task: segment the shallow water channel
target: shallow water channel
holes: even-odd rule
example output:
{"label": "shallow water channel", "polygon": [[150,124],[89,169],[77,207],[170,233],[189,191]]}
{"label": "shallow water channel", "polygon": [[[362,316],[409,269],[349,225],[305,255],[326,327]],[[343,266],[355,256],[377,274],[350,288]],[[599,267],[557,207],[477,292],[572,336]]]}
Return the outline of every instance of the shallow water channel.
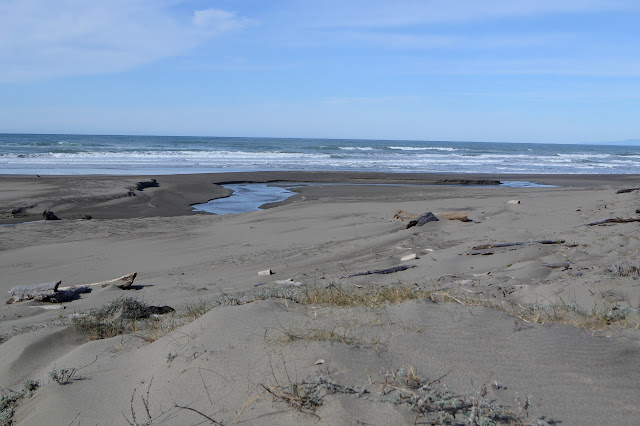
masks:
{"label": "shallow water channel", "polygon": [[[262,206],[269,203],[274,203],[283,201],[297,193],[289,190],[301,186],[315,185],[307,183],[295,183],[284,186],[274,186],[274,184],[262,183],[242,183],[238,184],[226,184],[221,186],[234,192],[228,197],[215,199],[205,203],[192,205],[194,211],[200,211],[219,215],[226,214],[232,214],[249,212],[261,210]],[[500,186],[507,187],[532,188],[535,187],[553,187],[553,185],[545,185],[533,182],[521,181],[502,181]],[[344,185],[340,184],[322,183],[322,185]],[[376,184],[347,184],[350,185],[378,185]]]}
{"label": "shallow water channel", "polygon": [[269,203],[281,202],[297,193],[288,190],[291,188],[301,186],[303,184],[294,184],[285,187],[279,186],[270,186],[273,184],[261,183],[226,184],[221,186],[234,192],[228,197],[215,199],[205,203],[192,205],[194,211],[199,211],[221,215],[222,214],[231,214],[258,211],[262,205]]}

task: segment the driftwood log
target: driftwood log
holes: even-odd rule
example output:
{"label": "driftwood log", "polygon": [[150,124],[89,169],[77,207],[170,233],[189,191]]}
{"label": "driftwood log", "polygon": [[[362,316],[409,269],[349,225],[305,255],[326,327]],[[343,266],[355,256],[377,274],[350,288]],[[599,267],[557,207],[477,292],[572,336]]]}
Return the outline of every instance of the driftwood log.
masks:
{"label": "driftwood log", "polygon": [[629,188],[627,189],[621,189],[616,192],[616,194],[627,193],[633,192],[639,190],[640,190],[640,188]]}
{"label": "driftwood log", "polygon": [[76,288],[85,287],[103,287],[101,288],[112,286],[117,287],[121,289],[126,289],[130,287],[133,283],[138,273],[132,273],[115,279],[107,280],[94,283],[86,284],[82,284],[73,286],[61,287],[57,290],[68,290]]}
{"label": "driftwood log", "polygon": [[412,220],[407,224],[406,229],[408,229],[414,226],[422,226],[427,223],[433,221],[438,221],[439,219],[431,212],[426,212],[416,218],[416,219]]}
{"label": "driftwood log", "polygon": [[454,212],[438,213],[438,216],[443,217],[449,220],[457,220],[463,222],[471,222],[471,221],[468,217],[467,212],[461,211],[463,212]]}
{"label": "driftwood log", "polygon": [[101,287],[114,286],[123,289],[131,287],[138,273],[133,273],[119,278],[88,284],[60,287],[61,281],[31,285],[17,286],[12,287],[9,291],[11,298],[6,303],[12,303],[30,300],[34,301],[59,303],[74,300],[80,294],[90,292],[92,287]]}
{"label": "driftwood log", "polygon": [[346,276],[339,277],[342,279],[345,278],[349,278],[357,276],[361,276],[375,274],[388,274],[397,272],[409,269],[415,267],[415,265],[401,265],[388,268],[369,271],[362,272]]}
{"label": "driftwood log", "polygon": [[397,210],[393,217],[393,220],[405,221],[406,220],[411,220],[415,219],[418,215],[402,210]]}
{"label": "driftwood log", "polygon": [[570,262],[560,262],[556,263],[544,264],[545,267],[552,268],[552,269],[559,268],[565,269],[565,270],[570,268]]}
{"label": "driftwood log", "polygon": [[485,256],[489,255],[493,255],[494,253],[493,251],[486,249],[483,249],[479,250],[475,250],[465,254],[470,255],[481,255]]}
{"label": "driftwood log", "polygon": [[16,286],[12,287],[9,291],[9,295],[13,298],[6,303],[12,303],[26,300],[43,301],[47,301],[58,293],[58,287],[61,283],[61,281],[56,281],[54,282],[44,283],[32,285]]}
{"label": "driftwood log", "polygon": [[589,226],[600,225],[610,223],[621,223],[640,222],[640,217],[616,217],[614,218],[609,218],[596,221],[585,224],[582,226]]}
{"label": "driftwood log", "polygon": [[472,179],[443,179],[435,181],[435,184],[440,185],[493,185],[497,186],[502,184],[502,182],[498,180],[484,180],[480,179],[476,180]]}
{"label": "driftwood log", "polygon": [[502,243],[488,244],[472,247],[473,250],[484,250],[493,248],[497,248],[515,246],[534,244],[561,244],[565,243],[565,240],[535,240],[531,241],[515,242]]}

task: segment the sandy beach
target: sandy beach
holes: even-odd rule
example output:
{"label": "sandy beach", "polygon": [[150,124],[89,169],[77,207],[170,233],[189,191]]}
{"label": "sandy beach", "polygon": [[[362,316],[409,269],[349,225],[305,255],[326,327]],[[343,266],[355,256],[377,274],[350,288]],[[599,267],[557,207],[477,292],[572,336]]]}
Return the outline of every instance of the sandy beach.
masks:
{"label": "sandy beach", "polygon": [[[97,286],[65,303],[23,301],[2,305],[0,316],[0,388],[20,395],[2,414],[20,425],[64,424],[337,424],[479,424],[482,418],[501,424],[636,424],[640,415],[640,228],[640,191],[617,192],[640,187],[639,175],[456,175],[325,172],[250,172],[213,174],[149,176],[0,176],[0,263],[0,291],[8,300],[11,287],[60,281],[62,287],[94,283],[137,272],[132,289]],[[231,195],[221,184],[231,182],[315,184],[295,188],[296,195],[259,211],[225,216],[192,211],[191,205]],[[171,306],[176,312],[132,319],[121,306],[99,325],[83,328],[100,307],[130,298],[147,306]],[[537,182],[555,187],[513,188],[490,184],[501,180]],[[411,218],[430,211],[440,220],[408,228]],[[97,336],[95,328],[120,326],[113,337]],[[407,265],[407,269],[385,274],[358,274]],[[41,221],[44,209],[54,212],[61,220]],[[26,381],[38,382],[37,389],[22,391]],[[595,225],[589,223],[616,218],[629,218]]]}

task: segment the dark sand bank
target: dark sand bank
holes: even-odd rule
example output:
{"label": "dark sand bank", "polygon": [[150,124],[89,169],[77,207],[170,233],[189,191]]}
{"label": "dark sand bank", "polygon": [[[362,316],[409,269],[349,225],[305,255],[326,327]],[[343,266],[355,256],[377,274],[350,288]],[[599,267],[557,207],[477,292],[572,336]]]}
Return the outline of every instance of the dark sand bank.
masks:
{"label": "dark sand bank", "polygon": [[[400,192],[408,196],[423,193],[424,189],[414,185],[445,185],[440,188],[431,186],[428,191],[433,194],[451,193],[449,185],[486,185],[502,180],[532,181],[543,184],[582,188],[609,185],[640,185],[640,177],[635,175],[481,175],[425,174],[354,173],[342,172],[243,172],[233,173],[154,176],[0,176],[0,224],[17,223],[40,219],[43,210],[51,210],[62,219],[78,219],[88,214],[97,219],[145,217],[167,217],[202,213],[193,212],[190,206],[229,195],[230,191],[219,186],[225,183],[298,183],[382,184],[407,185],[400,190],[396,187],[336,186],[329,188],[321,186],[302,187],[295,190],[305,197],[321,197],[330,193],[337,196],[357,193],[362,196],[375,197],[379,194]],[[147,182],[156,178],[159,187],[148,187],[141,190],[135,189],[139,182]],[[294,197],[276,205],[294,202],[302,197]]]}

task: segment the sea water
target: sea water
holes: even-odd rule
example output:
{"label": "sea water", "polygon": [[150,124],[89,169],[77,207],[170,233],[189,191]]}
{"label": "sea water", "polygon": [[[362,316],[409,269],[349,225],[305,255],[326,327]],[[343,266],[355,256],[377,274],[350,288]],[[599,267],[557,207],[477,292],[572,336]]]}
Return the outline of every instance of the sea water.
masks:
{"label": "sea water", "polygon": [[557,174],[640,173],[640,146],[504,143],[480,142],[416,141],[308,139],[149,136],[55,135],[0,134],[0,174],[154,174],[170,174],[281,170],[443,173]]}

